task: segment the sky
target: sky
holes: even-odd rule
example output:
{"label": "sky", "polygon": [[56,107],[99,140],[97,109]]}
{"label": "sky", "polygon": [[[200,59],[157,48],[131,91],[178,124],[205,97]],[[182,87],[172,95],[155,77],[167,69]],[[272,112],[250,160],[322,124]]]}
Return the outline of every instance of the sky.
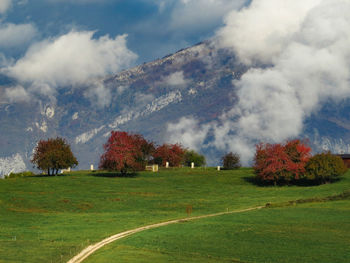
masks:
{"label": "sky", "polygon": [[8,60],[21,58],[34,43],[60,37],[73,31],[81,32],[86,31],[94,32],[93,38],[97,39],[102,36],[108,36],[113,39],[118,36],[127,35],[127,42],[126,47],[137,55],[134,65],[159,58],[212,37],[217,29],[223,25],[223,17],[228,14],[230,10],[241,8],[248,0],[0,0],[0,50],[2,54],[3,65],[5,58]]}

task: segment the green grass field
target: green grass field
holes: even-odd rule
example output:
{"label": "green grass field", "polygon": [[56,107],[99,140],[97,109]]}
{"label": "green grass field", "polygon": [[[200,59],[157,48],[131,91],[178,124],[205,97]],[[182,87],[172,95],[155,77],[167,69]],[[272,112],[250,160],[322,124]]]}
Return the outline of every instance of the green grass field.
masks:
{"label": "green grass field", "polygon": [[[339,194],[350,189],[350,172],[335,184],[307,187],[259,187],[251,184],[247,178],[254,176],[251,169],[242,169],[235,171],[217,171],[213,169],[176,169],[163,171],[156,174],[143,172],[136,176],[128,178],[96,176],[96,173],[76,172],[66,176],[50,177],[35,177],[0,180],[0,262],[65,262],[88,245],[116,233],[146,225],[187,216],[185,208],[189,205],[193,206],[192,216],[245,208],[272,203],[280,203],[292,200],[331,196]],[[349,200],[300,204],[293,206],[271,208],[239,214],[234,214],[168,226],[143,232],[109,245],[92,255],[86,262],[112,262],[116,257],[123,262],[306,262],[349,262],[350,226],[350,215]]]}

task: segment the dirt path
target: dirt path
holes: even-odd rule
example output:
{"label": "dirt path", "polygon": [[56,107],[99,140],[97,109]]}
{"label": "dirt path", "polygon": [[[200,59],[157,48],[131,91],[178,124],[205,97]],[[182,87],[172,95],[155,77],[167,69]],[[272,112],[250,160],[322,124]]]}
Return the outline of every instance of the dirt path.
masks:
{"label": "dirt path", "polygon": [[205,218],[213,217],[228,214],[245,212],[260,209],[266,206],[260,206],[256,207],[239,210],[233,211],[224,212],[212,214],[200,216],[181,219],[173,220],[141,227],[131,230],[126,231],[109,237],[95,244],[88,246],[77,255],[68,261],[67,263],[81,263],[89,256],[99,249],[106,245],[115,241],[131,235],[145,230],[156,228],[172,224],[189,221]]}

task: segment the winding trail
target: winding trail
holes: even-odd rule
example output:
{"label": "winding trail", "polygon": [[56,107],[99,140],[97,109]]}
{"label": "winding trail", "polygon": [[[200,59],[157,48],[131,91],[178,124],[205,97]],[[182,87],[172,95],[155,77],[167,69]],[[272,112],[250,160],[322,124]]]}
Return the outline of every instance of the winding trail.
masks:
{"label": "winding trail", "polygon": [[156,228],[172,224],[196,220],[199,219],[213,217],[227,214],[240,213],[260,209],[264,208],[266,206],[260,206],[244,209],[238,210],[218,213],[187,218],[173,220],[155,224],[150,225],[141,227],[131,230],[126,231],[109,237],[95,244],[89,246],[84,249],[77,255],[71,259],[66,263],[79,263],[83,262],[86,258],[102,247],[115,241],[134,234],[146,230]]}

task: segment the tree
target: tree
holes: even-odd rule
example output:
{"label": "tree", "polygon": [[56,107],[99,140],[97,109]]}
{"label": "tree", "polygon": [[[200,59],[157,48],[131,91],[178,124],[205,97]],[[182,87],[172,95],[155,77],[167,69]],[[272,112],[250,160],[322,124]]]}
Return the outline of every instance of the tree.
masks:
{"label": "tree", "polygon": [[285,143],[284,145],[280,144],[265,144],[261,143],[256,146],[254,169],[258,179],[263,182],[284,183],[289,183],[296,180],[300,180],[303,176],[305,172],[305,167],[310,157],[311,148],[299,140],[293,140]]}
{"label": "tree", "polygon": [[132,171],[143,170],[145,165],[149,161],[154,149],[153,143],[146,140],[139,134],[130,134],[126,132],[118,131],[112,131],[110,136],[107,142],[104,146],[105,153],[101,155],[100,161],[99,168],[114,171],[119,171],[125,175],[128,171]]}
{"label": "tree", "polygon": [[70,146],[65,139],[57,137],[56,139],[51,138],[47,140],[40,140],[35,148],[33,157],[31,161],[39,169],[47,172],[48,175],[56,175],[60,169],[65,169],[69,167],[74,167],[78,165],[78,161],[71,151]]}
{"label": "tree", "polygon": [[305,178],[308,180],[318,184],[323,184],[331,181],[344,174],[348,170],[344,163],[342,159],[338,156],[334,155],[329,152],[325,153],[318,154],[310,158],[306,165],[306,169]]}
{"label": "tree", "polygon": [[238,154],[230,152],[231,153],[229,153],[225,155],[221,158],[223,166],[223,168],[228,170],[233,169],[237,169],[241,167],[240,160],[240,156]]}
{"label": "tree", "polygon": [[205,156],[202,155],[198,153],[193,150],[185,150],[184,159],[184,164],[187,166],[191,166],[192,161],[196,167],[204,166],[206,163]]}
{"label": "tree", "polygon": [[175,167],[175,166],[179,166],[183,161],[185,150],[180,144],[164,144],[158,147],[157,147],[154,153],[154,162],[160,165],[165,166],[166,162],[169,162],[169,165]]}

